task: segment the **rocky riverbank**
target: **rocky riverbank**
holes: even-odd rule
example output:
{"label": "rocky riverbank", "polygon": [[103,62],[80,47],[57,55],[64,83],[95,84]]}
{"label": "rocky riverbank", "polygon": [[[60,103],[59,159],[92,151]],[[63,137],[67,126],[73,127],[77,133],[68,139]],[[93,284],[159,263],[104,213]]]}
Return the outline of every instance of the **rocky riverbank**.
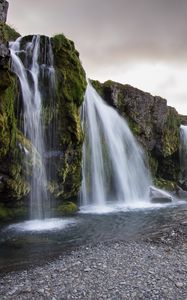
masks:
{"label": "rocky riverbank", "polygon": [[[160,299],[164,299],[183,300],[187,298],[187,247],[186,230],[184,225],[183,232],[177,233],[175,230],[162,236],[155,235],[144,241],[134,242],[114,242],[100,243],[96,245],[84,246],[72,252],[68,255],[62,256],[55,261],[42,266],[19,272],[12,272],[0,277],[0,299],[68,299]],[[178,241],[173,237],[178,234]]]}

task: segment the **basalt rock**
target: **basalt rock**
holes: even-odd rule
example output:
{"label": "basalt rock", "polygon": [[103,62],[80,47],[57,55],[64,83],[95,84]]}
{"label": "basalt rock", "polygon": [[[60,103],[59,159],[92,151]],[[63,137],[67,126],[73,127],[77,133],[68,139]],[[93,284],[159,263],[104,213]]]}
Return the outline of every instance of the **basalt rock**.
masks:
{"label": "basalt rock", "polygon": [[161,97],[153,96],[150,94],[142,91],[129,85],[123,85],[112,81],[108,81],[103,84],[97,81],[92,81],[92,83],[97,90],[107,103],[115,108],[128,122],[130,127],[140,143],[146,151],[150,166],[156,182],[160,187],[164,187],[164,183],[170,182],[171,189],[174,189],[175,184],[178,180],[180,175],[179,160],[179,155],[180,139],[179,130],[180,124],[185,122],[186,118],[179,115],[175,109],[167,105],[167,101]]}
{"label": "basalt rock", "polygon": [[9,6],[8,2],[4,0],[0,0],[0,22],[1,22],[5,23],[7,18],[8,6]]}

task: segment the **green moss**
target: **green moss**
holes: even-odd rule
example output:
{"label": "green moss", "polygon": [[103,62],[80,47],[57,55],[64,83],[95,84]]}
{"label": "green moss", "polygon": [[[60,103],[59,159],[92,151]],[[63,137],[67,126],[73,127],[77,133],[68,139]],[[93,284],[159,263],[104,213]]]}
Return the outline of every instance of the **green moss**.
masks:
{"label": "green moss", "polygon": [[96,80],[91,80],[91,83],[92,85],[96,90],[103,99],[104,97],[104,93],[102,84],[98,81]]}
{"label": "green moss", "polygon": [[83,134],[81,126],[80,113],[80,107],[83,101],[86,87],[86,76],[79,59],[79,55],[74,46],[73,42],[69,40],[63,35],[57,35],[51,39],[53,49],[57,83],[56,88],[56,98],[57,106],[56,117],[58,121],[56,135],[60,143],[60,147],[64,154],[60,160],[58,170],[58,178],[59,188],[53,189],[59,198],[68,199],[76,197],[81,183],[81,160],[82,154]]}
{"label": "green moss", "polygon": [[14,109],[14,101],[17,91],[17,82],[15,77],[12,73],[7,70],[0,70],[0,77],[2,74],[3,78],[3,82],[0,83],[0,161],[7,154],[9,150],[14,149],[16,140],[16,130],[17,126],[16,123],[16,119]]}
{"label": "green moss", "polygon": [[57,209],[58,214],[63,215],[71,215],[75,214],[78,210],[78,208],[76,204],[72,202],[66,202],[66,203],[59,205]]}
{"label": "green moss", "polygon": [[154,181],[155,186],[162,189],[169,191],[174,191],[176,188],[176,182],[174,181],[166,180],[162,178],[155,178]]}
{"label": "green moss", "polygon": [[82,103],[86,85],[85,73],[80,62],[78,52],[75,50],[74,43],[66,38],[63,34],[57,35],[52,38],[52,42],[54,55],[54,60],[55,66],[57,70],[57,76],[61,78],[63,81],[58,83],[63,85],[63,89],[62,93],[66,99],[66,101],[75,102],[79,107]]}
{"label": "green moss", "polygon": [[140,134],[142,131],[138,123],[137,123],[133,120],[131,118],[127,117],[127,121],[129,126],[133,133],[134,134],[137,136],[140,135]]}
{"label": "green moss", "polygon": [[15,41],[19,36],[20,38],[20,34],[12,27],[6,24],[5,25],[4,31],[5,37],[5,39],[8,41]]}
{"label": "green moss", "polygon": [[164,157],[170,156],[174,153],[179,150],[180,140],[180,133],[179,128],[181,123],[180,118],[180,117],[174,108],[168,107],[168,113],[166,122],[164,127],[162,140],[163,146],[163,151]]}
{"label": "green moss", "polygon": [[14,179],[8,179],[6,183],[6,187],[9,192],[9,194],[11,198],[16,200],[20,200],[25,196],[27,196],[30,191],[30,187],[28,183],[21,177],[18,174],[17,177],[14,181]]}
{"label": "green moss", "polygon": [[20,35],[15,29],[8,25],[1,22],[0,23],[0,37],[1,41],[5,42],[3,43],[7,43],[7,42],[16,40]]}
{"label": "green moss", "polygon": [[11,208],[6,207],[2,204],[0,202],[0,221],[7,221],[13,219],[22,218],[27,217],[25,216],[29,213],[28,212],[27,208],[23,207]]}
{"label": "green moss", "polygon": [[9,216],[9,210],[1,204],[0,205],[0,220],[4,220],[8,218]]}
{"label": "green moss", "polygon": [[151,172],[152,175],[155,176],[156,176],[158,167],[158,160],[155,158],[154,158],[153,154],[152,156],[150,152],[149,157],[149,165]]}

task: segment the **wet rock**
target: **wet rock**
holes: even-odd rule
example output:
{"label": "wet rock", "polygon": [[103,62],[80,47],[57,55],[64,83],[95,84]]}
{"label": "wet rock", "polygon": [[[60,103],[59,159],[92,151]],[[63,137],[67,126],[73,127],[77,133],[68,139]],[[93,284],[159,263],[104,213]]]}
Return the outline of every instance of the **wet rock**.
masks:
{"label": "wet rock", "polygon": [[157,203],[162,203],[160,204],[168,203],[172,202],[173,198],[172,197],[169,193],[166,192],[161,190],[154,187],[150,187],[150,194],[151,202],[156,204]]}
{"label": "wet rock", "polygon": [[7,67],[10,57],[10,52],[6,45],[0,41],[0,68],[4,68]]}
{"label": "wet rock", "polygon": [[4,28],[7,17],[8,6],[8,2],[3,0],[0,0],[0,24],[1,22],[0,31],[0,68],[8,67],[7,66],[7,65],[9,61],[10,57],[10,53],[8,48],[6,42],[4,35]]}
{"label": "wet rock", "polygon": [[159,203],[161,204],[170,203],[172,202],[172,199],[170,198],[164,197],[161,197],[157,198],[151,198],[151,203],[153,203],[158,204],[156,203],[160,204]]}
{"label": "wet rock", "polygon": [[177,186],[176,188],[175,195],[179,198],[185,200],[183,199],[187,199],[187,191],[182,189],[181,187]]}

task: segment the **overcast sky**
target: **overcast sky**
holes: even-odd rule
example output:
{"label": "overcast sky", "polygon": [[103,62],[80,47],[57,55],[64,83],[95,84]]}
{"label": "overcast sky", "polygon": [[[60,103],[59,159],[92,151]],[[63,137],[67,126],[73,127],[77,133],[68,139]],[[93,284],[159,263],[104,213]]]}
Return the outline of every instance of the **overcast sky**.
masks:
{"label": "overcast sky", "polygon": [[102,81],[110,79],[123,83],[127,83],[146,91],[166,98],[169,105],[175,106],[180,113],[187,114],[187,0],[52,0],[9,0],[9,6],[8,23],[13,26],[23,35],[34,33],[45,34],[51,36],[61,32],[74,41],[77,48],[88,77]]}

